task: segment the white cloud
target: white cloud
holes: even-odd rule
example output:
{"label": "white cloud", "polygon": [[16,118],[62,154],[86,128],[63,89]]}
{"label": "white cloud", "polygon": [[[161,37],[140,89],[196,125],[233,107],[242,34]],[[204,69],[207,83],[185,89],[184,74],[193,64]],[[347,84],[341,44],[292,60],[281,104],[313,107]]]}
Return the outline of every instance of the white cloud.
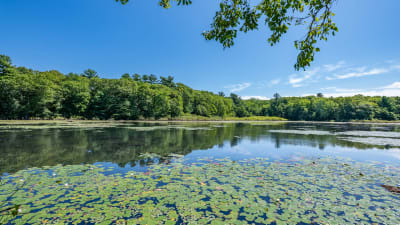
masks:
{"label": "white cloud", "polygon": [[228,90],[232,93],[233,92],[239,92],[251,86],[253,84],[246,82],[244,83],[237,84],[231,85],[230,85],[223,87],[226,89],[230,89]]}
{"label": "white cloud", "polygon": [[270,86],[276,85],[280,83],[280,79],[274,79],[270,81]]}
{"label": "white cloud", "polygon": [[324,70],[328,72],[332,72],[344,67],[345,63],[344,61],[339,61],[338,63],[334,64],[329,64],[323,65]]}
{"label": "white cloud", "polygon": [[[300,75],[296,74],[293,74],[289,76],[289,84],[291,84],[293,88],[294,87],[301,87],[305,85],[306,83],[315,81],[313,79],[318,72],[320,72],[320,68],[318,67],[312,70],[301,72],[301,74]],[[316,77],[317,79],[320,77]]]}
{"label": "white cloud", "polygon": [[386,89],[400,89],[400,82],[395,82],[389,85],[384,87]]}
{"label": "white cloud", "polygon": [[384,68],[375,68],[368,70],[367,71],[365,67],[363,67],[354,69],[356,71],[338,75],[334,75],[334,77],[327,77],[328,80],[339,79],[346,79],[350,78],[367,76],[374,75],[378,75],[389,72],[391,70]]}
{"label": "white cloud", "polygon": [[292,86],[293,87],[299,87],[303,86],[302,82],[310,77],[299,77],[296,75],[291,75],[289,78],[289,82]]}
{"label": "white cloud", "polygon": [[[400,82],[395,82],[391,84],[386,86],[370,89],[345,89],[333,87],[323,88],[320,90],[330,90],[333,92],[324,93],[324,96],[329,97],[344,97],[358,95],[360,94],[366,96],[400,96]],[[311,94],[308,94],[304,96],[308,96]]]}
{"label": "white cloud", "polygon": [[380,63],[379,66],[372,67],[370,66],[352,67],[347,65],[346,61],[340,61],[334,64],[326,64],[316,68],[312,70],[302,72],[295,74],[290,75],[288,78],[288,83],[293,87],[301,87],[313,83],[320,81],[320,77],[325,77],[326,80],[337,80],[353,78],[368,76],[379,75],[395,71],[400,71],[400,63],[395,61],[385,61],[384,63]]}
{"label": "white cloud", "polygon": [[324,94],[324,96],[331,97],[344,97],[358,95],[360,94],[366,96],[400,96],[400,89],[393,89],[391,90],[387,89],[383,89],[381,90],[377,90],[367,91],[367,90],[359,92],[351,92],[333,93],[328,93]]}
{"label": "white cloud", "polygon": [[281,79],[277,79],[279,78],[276,79],[268,80],[253,82],[255,83],[251,86],[255,88],[263,89],[267,87],[271,88],[272,87],[277,85],[281,83]]}
{"label": "white cloud", "polygon": [[334,90],[338,88],[336,87],[327,87],[325,88],[321,88],[322,91],[330,90]]}
{"label": "white cloud", "polygon": [[245,100],[252,99],[264,100],[268,100],[271,99],[265,96],[241,96],[241,98]]}
{"label": "white cloud", "polygon": [[331,73],[345,67],[346,64],[345,61],[340,61],[334,64],[326,64],[319,67],[313,68],[315,69],[305,71],[298,74],[293,74],[289,76],[289,84],[293,87],[301,87],[307,85],[307,84],[316,82],[321,78],[321,74],[326,73]]}
{"label": "white cloud", "polygon": [[400,65],[393,65],[391,68],[391,69],[396,70],[400,70]]}
{"label": "white cloud", "polygon": [[332,87],[328,87],[326,88],[321,88],[322,91],[327,91],[342,92],[352,92],[363,91],[360,89],[350,89],[342,88]]}

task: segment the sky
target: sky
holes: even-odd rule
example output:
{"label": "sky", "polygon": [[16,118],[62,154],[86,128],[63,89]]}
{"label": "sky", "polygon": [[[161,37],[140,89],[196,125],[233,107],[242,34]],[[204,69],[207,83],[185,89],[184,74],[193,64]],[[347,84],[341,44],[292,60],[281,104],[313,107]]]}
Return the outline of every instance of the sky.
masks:
{"label": "sky", "polygon": [[261,25],[259,30],[239,35],[233,47],[224,50],[220,44],[214,41],[205,41],[201,33],[208,29],[220,1],[212,0],[194,0],[191,6],[183,7],[174,6],[167,10],[160,7],[157,0],[131,0],[128,4],[123,6],[112,0],[0,0],[0,53],[11,57],[14,65],[27,67],[37,70],[58,70],[64,73],[74,72],[79,73],[88,68],[94,69],[104,78],[119,78],[123,73],[154,74],[160,76],[173,76],[176,82],[181,82],[195,89],[215,92],[235,93],[246,99],[253,97],[263,99],[271,98],[275,92],[283,96],[302,96],[322,93],[326,96],[377,95],[400,96],[400,30],[398,24],[400,20],[400,0],[338,0],[333,9],[336,15],[334,20],[339,28],[339,33],[327,41],[318,43],[320,50],[310,68],[299,72],[293,68],[298,53],[294,46],[294,41],[302,38],[306,32],[305,27],[293,27],[276,46],[271,47],[267,42],[269,31],[265,26]]}

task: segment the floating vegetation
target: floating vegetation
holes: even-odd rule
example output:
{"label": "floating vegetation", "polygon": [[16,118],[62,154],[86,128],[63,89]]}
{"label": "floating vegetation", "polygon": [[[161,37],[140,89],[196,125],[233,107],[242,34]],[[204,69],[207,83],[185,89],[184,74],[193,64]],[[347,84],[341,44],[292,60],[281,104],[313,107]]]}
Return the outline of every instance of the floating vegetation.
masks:
{"label": "floating vegetation", "polygon": [[400,132],[396,132],[378,131],[347,131],[343,132],[338,132],[334,134],[338,135],[351,136],[370,137],[381,137],[396,138],[400,138]]}
{"label": "floating vegetation", "polygon": [[[9,133],[18,132],[22,130],[12,129],[5,129],[1,127],[0,128],[0,133]],[[33,131],[28,129],[24,129],[21,131],[27,131],[25,132],[29,131]]]}
{"label": "floating vegetation", "polygon": [[211,125],[211,127],[220,128],[228,127],[228,125],[222,125],[218,124],[216,125]]}
{"label": "floating vegetation", "polygon": [[164,126],[152,126],[142,127],[136,126],[128,127],[124,127],[122,128],[130,129],[138,131],[150,131],[157,130],[174,129],[181,129],[193,131],[194,130],[212,130],[212,127],[195,127],[185,126],[171,125],[168,125]]}
{"label": "floating vegetation", "polygon": [[370,145],[382,146],[393,147],[400,147],[400,132],[371,131],[354,131],[334,132],[319,130],[305,130],[298,128],[300,130],[269,130],[270,133],[294,134],[303,135],[313,135],[330,136],[334,136],[339,140]]}
{"label": "floating vegetation", "polygon": [[168,155],[173,158],[182,158],[185,156],[180,154],[174,154],[172,153]]}
{"label": "floating vegetation", "polygon": [[[193,163],[172,162],[167,165],[151,165],[146,172],[131,171],[124,174],[105,175],[105,168],[90,165],[56,166],[43,169],[35,168],[21,171],[9,176],[3,177],[4,185],[0,186],[0,202],[8,201],[7,207],[18,205],[18,215],[14,217],[10,215],[0,217],[4,223],[17,224],[172,224],[357,224],[400,224],[400,196],[386,190],[382,185],[395,186],[400,183],[400,168],[327,158],[317,159],[306,159],[290,162],[271,162],[264,159],[253,159],[234,161],[227,159],[212,160],[206,158]],[[29,183],[9,199],[10,194],[29,177]]]}
{"label": "floating vegetation", "polygon": [[149,131],[158,130],[165,129],[169,129],[169,127],[167,126],[152,126],[142,127],[138,126],[135,126],[131,127],[122,127],[126,129],[131,129],[137,131]]}
{"label": "floating vegetation", "polygon": [[240,123],[247,123],[252,125],[253,126],[265,126],[270,125],[274,126],[275,125],[279,126],[280,125],[284,125],[289,124],[285,121],[240,121]]}
{"label": "floating vegetation", "polygon": [[63,122],[64,123],[58,122],[60,123],[38,124],[18,124],[4,125],[0,125],[0,132],[26,131],[38,130],[47,129],[67,129],[65,128],[71,129],[69,128],[78,129],[85,129],[102,128],[115,127],[122,124],[116,123],[106,122],[100,123],[102,122],[78,122],[71,123]]}
{"label": "floating vegetation", "polygon": [[174,126],[170,128],[178,129],[191,130],[189,131],[200,130],[212,130],[212,127],[192,127],[178,126]]}
{"label": "floating vegetation", "polygon": [[155,153],[151,153],[145,152],[147,153],[143,153],[138,156],[139,159],[154,158],[160,158],[161,156]]}
{"label": "floating vegetation", "polygon": [[347,141],[352,142],[365,144],[370,145],[386,146],[391,147],[400,147],[400,139],[390,138],[386,138],[368,137],[338,137],[338,139]]}
{"label": "floating vegetation", "polygon": [[336,132],[336,133],[328,131],[318,130],[311,130],[307,129],[307,127],[303,128],[297,127],[298,130],[269,130],[269,132],[274,133],[296,134],[307,135],[330,135],[345,136],[349,136],[370,137],[379,137],[396,138],[400,138],[400,132],[396,132],[376,131],[354,131]]}
{"label": "floating vegetation", "polygon": [[332,135],[332,133],[328,131],[316,130],[269,130],[269,132],[274,133],[278,133],[293,134],[310,135]]}

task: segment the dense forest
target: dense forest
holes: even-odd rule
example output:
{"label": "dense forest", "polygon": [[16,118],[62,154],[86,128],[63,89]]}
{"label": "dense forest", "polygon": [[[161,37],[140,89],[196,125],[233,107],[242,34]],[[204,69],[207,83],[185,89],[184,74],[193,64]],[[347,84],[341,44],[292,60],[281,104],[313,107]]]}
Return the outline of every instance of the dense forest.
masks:
{"label": "dense forest", "polygon": [[109,119],[124,120],[174,118],[184,115],[197,115],[207,117],[226,117],[273,116],[285,118],[291,120],[330,121],[369,120],[375,119],[384,120],[396,120],[400,118],[400,97],[371,97],[359,95],[351,97],[325,98],[321,93],[316,96],[300,97],[282,97],[276,93],[271,100],[242,100],[236,93],[226,97],[222,92],[216,94],[206,91],[195,90],[181,83],[175,83],[173,77],[158,77],[154,75],[123,74],[120,79],[108,79],[100,78],[94,70],[89,69],[80,74],[70,73],[65,75],[55,70],[47,71],[37,71],[23,67],[17,67],[12,64],[10,57],[0,54],[0,119],[47,119],[62,118],[95,119],[105,120]]}

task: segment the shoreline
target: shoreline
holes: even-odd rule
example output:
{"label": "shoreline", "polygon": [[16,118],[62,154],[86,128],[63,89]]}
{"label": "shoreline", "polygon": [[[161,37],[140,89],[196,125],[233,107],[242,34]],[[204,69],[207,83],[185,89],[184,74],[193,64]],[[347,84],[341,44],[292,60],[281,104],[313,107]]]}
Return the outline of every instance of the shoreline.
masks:
{"label": "shoreline", "polygon": [[139,123],[137,122],[144,123],[267,123],[291,123],[326,124],[371,124],[394,125],[400,125],[400,121],[300,121],[278,120],[239,120],[241,119],[233,120],[172,120],[86,120],[70,119],[72,120],[64,119],[56,119],[52,120],[0,120],[0,125],[12,125],[35,124],[65,123],[71,124],[76,123]]}

